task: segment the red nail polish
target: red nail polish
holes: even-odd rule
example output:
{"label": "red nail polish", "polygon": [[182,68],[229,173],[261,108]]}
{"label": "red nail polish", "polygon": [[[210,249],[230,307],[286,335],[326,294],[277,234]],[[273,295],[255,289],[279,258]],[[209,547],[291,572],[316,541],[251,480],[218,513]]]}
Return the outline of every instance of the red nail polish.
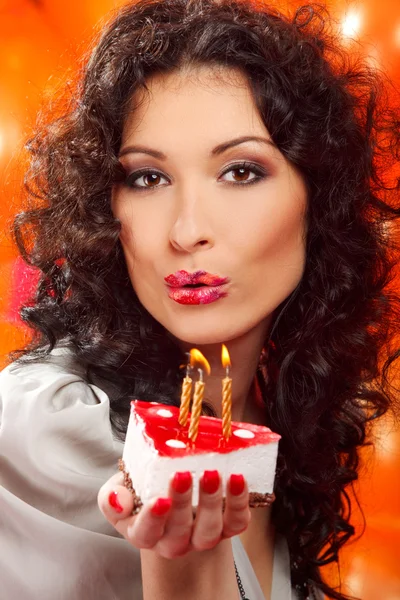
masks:
{"label": "red nail polish", "polygon": [[118,499],[118,495],[117,492],[113,491],[109,494],[108,500],[110,505],[116,512],[120,513],[124,510]]}
{"label": "red nail polish", "polygon": [[244,478],[242,474],[231,474],[229,481],[229,490],[232,495],[237,496],[238,496],[243,493],[245,485],[245,483]]}
{"label": "red nail polish", "polygon": [[183,493],[187,492],[190,488],[192,483],[192,476],[189,470],[185,472],[177,472],[174,476],[172,482],[172,486],[175,491],[179,493]]}
{"label": "red nail polish", "polygon": [[202,488],[206,493],[211,494],[215,493],[218,490],[220,482],[219,472],[216,470],[204,471],[202,482]]}
{"label": "red nail polish", "polygon": [[172,500],[169,498],[158,498],[152,507],[151,510],[152,513],[157,516],[162,516],[166,514],[169,510],[171,506]]}

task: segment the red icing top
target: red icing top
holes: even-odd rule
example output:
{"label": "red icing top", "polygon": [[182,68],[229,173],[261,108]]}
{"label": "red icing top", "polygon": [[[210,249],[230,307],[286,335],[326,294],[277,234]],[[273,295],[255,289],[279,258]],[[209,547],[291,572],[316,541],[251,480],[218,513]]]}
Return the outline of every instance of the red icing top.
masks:
{"label": "red icing top", "polygon": [[213,417],[201,416],[200,419],[198,435],[195,442],[188,438],[190,419],[190,412],[187,426],[181,426],[178,421],[179,413],[179,408],[157,403],[136,400],[131,402],[131,418],[134,418],[137,424],[143,426],[143,432],[148,444],[154,448],[160,456],[177,457],[188,454],[193,455],[211,452],[224,453],[253,446],[278,442],[281,436],[272,432],[268,427],[246,423],[232,422],[232,434],[229,440],[225,440],[222,434],[222,420]]}

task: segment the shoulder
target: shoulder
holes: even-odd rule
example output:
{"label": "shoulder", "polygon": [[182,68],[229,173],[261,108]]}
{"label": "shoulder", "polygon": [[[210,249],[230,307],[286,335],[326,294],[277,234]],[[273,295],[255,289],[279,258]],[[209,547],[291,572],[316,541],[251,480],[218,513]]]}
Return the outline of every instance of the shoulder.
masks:
{"label": "shoulder", "polygon": [[21,362],[17,361],[7,366],[0,374],[0,408],[3,416],[11,409],[15,417],[21,411],[56,412],[76,406],[93,406],[101,404],[109,405],[108,398],[104,391],[96,386],[88,384],[84,379],[84,371],[77,363],[69,350],[64,348],[57,348],[44,359],[39,361]]}
{"label": "shoulder", "polygon": [[109,418],[110,409],[108,395],[98,387],[87,383],[84,379],[82,368],[78,365],[69,351],[64,349],[57,349],[41,362],[13,363],[0,372],[0,456],[13,456],[14,464],[17,457],[24,465],[60,467],[93,473],[94,461],[98,464],[114,464],[116,469],[117,460],[122,451],[122,443],[114,439]]}
{"label": "shoulder", "polygon": [[81,368],[75,364],[70,353],[58,350],[42,361],[29,363],[14,362],[0,373],[0,463],[2,470],[2,485],[12,506],[30,506],[53,517],[96,531],[107,529],[104,519],[97,509],[96,498],[98,490],[107,479],[116,472],[118,459],[122,454],[122,443],[114,438],[110,422],[108,397],[103,390],[86,382]]}

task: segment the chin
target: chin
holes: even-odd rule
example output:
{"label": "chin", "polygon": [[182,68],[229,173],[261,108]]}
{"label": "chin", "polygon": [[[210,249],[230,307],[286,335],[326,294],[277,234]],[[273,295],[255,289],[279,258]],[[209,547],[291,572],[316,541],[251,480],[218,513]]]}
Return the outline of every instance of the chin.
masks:
{"label": "chin", "polygon": [[242,328],[222,327],[211,327],[210,325],[201,323],[200,326],[188,328],[182,327],[167,328],[174,337],[184,343],[193,347],[226,343],[233,339],[237,339],[247,333],[248,329],[247,327]]}
{"label": "chin", "polygon": [[168,331],[178,340],[193,347],[208,344],[224,343],[226,341],[222,333],[206,328],[198,328],[200,329],[193,328],[189,330],[179,327],[180,328],[172,327],[174,328],[167,327]]}
{"label": "chin", "polygon": [[224,307],[222,311],[219,306],[211,305],[213,310],[209,310],[210,306],[206,307],[207,311],[202,307],[185,311],[180,310],[173,313],[169,311],[152,311],[147,309],[158,322],[177,340],[192,347],[226,343],[243,337],[256,329],[260,329],[260,336],[266,330],[272,315],[270,311],[266,312],[256,311],[244,318],[244,311],[241,305],[237,310],[230,310]]}

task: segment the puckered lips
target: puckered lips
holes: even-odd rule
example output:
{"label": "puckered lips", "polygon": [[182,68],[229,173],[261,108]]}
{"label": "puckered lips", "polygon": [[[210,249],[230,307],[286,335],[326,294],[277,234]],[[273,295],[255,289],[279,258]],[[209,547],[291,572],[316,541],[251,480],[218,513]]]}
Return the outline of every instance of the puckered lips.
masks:
{"label": "puckered lips", "polygon": [[200,270],[190,273],[185,270],[180,270],[165,277],[165,281],[168,287],[168,294],[171,299],[180,304],[191,305],[208,304],[214,302],[227,295],[226,285],[229,281],[229,278],[216,275]]}

